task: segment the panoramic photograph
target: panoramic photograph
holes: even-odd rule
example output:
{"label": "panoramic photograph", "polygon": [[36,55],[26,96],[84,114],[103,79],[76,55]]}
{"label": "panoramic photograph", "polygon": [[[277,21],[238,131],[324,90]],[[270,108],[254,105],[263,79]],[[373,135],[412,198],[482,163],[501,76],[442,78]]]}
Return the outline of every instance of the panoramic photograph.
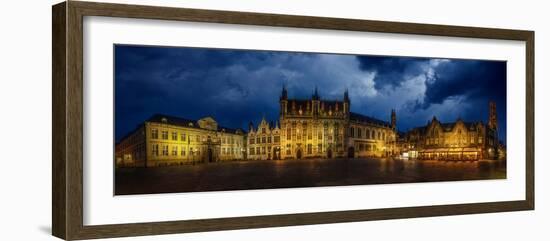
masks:
{"label": "panoramic photograph", "polygon": [[114,49],[114,195],[120,195],[314,187],[506,179],[506,61],[322,53],[132,45],[115,44]]}

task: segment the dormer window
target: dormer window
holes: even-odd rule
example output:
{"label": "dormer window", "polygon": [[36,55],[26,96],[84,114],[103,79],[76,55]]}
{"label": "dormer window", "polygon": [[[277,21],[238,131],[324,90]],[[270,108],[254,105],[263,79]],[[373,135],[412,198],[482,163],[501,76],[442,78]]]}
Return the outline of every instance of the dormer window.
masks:
{"label": "dormer window", "polygon": [[167,123],[167,118],[163,117],[162,119],[161,117],[161,122],[166,123]]}
{"label": "dormer window", "polygon": [[192,122],[190,122],[189,121],[188,126],[193,127],[194,126]]}

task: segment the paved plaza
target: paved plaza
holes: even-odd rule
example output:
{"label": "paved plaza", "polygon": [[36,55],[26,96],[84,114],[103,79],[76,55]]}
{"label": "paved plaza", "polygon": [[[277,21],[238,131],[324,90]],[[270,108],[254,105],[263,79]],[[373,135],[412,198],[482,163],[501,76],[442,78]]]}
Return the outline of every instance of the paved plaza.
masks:
{"label": "paved plaza", "polygon": [[192,165],[172,166],[148,168],[118,168],[115,173],[115,195],[159,193],[189,192],[260,189],[331,186],[423,182],[495,179],[501,179],[506,178],[506,162],[489,160],[473,161],[468,162],[395,160],[358,158],[359,159],[315,159],[223,162]]}

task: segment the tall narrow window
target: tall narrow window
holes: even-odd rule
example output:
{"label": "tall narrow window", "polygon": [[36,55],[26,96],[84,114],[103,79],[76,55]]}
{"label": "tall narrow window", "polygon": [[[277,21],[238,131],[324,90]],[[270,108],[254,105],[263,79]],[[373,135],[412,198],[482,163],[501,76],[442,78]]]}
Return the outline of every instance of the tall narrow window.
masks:
{"label": "tall narrow window", "polygon": [[287,128],[287,140],[291,140],[291,135],[292,133],[291,128]]}
{"label": "tall narrow window", "polygon": [[178,137],[178,136],[177,132],[172,132],[172,140],[176,141]]}
{"label": "tall narrow window", "polygon": [[[154,139],[158,139],[158,129],[152,129],[151,132],[151,138]],[[158,152],[158,149],[157,150]]]}
{"label": "tall narrow window", "polygon": [[154,156],[158,156],[159,154],[159,148],[158,144],[153,144],[152,147],[152,155]]}
{"label": "tall narrow window", "polygon": [[167,140],[168,138],[168,131],[162,131],[162,139]]}

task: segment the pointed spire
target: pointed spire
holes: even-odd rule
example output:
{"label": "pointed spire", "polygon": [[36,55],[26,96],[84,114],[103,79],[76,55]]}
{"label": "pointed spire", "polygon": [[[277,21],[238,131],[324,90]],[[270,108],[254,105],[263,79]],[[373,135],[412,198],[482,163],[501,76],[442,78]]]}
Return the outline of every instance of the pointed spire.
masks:
{"label": "pointed spire", "polygon": [[288,96],[286,86],[286,84],[283,84],[282,89],[281,98],[280,96],[281,100],[287,100]]}
{"label": "pointed spire", "polygon": [[249,123],[249,132],[253,132],[254,130],[253,122],[251,120]]}
{"label": "pointed spire", "polygon": [[312,99],[315,100],[319,100],[320,98],[319,93],[318,95],[318,90],[317,86],[315,86],[314,95],[313,93]]}
{"label": "pointed spire", "polygon": [[396,129],[396,114],[395,109],[392,109],[391,112],[391,125],[392,129]]}
{"label": "pointed spire", "polygon": [[345,102],[349,102],[349,92],[347,87],[344,93],[344,100]]}

